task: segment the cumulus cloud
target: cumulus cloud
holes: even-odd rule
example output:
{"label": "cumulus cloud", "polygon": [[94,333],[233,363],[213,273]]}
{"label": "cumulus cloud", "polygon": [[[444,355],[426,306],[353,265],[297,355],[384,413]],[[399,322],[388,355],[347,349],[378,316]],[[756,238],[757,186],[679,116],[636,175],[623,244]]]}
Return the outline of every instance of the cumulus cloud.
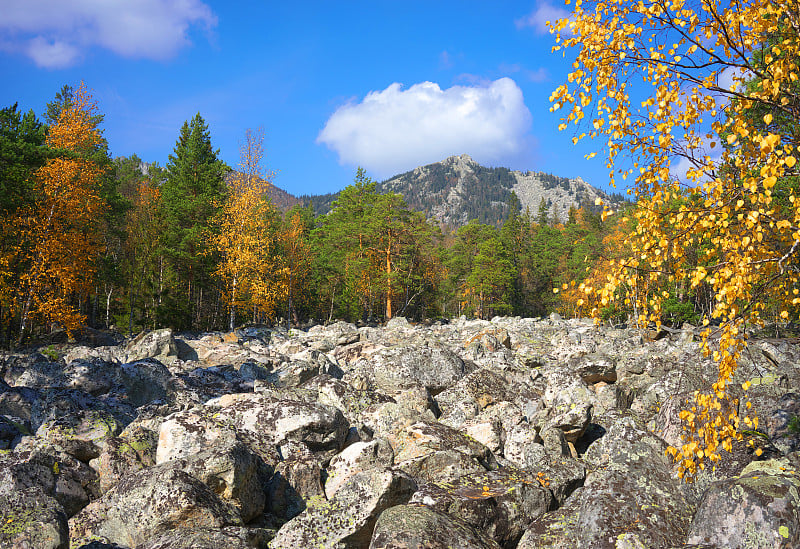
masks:
{"label": "cumulus cloud", "polygon": [[87,49],[99,46],[126,57],[162,60],[172,57],[182,48],[190,44],[189,28],[197,25],[209,30],[216,25],[217,19],[210,7],[200,0],[138,0],[134,2],[111,2],[100,0],[0,0],[0,31],[7,51],[11,43],[16,51],[28,55],[39,67],[58,68],[73,65]]}
{"label": "cumulus cloud", "polygon": [[80,51],[74,45],[59,41],[49,41],[44,38],[39,36],[30,40],[27,46],[26,53],[38,66],[45,68],[58,68],[73,65],[80,55]]}
{"label": "cumulus cloud", "polygon": [[516,157],[524,152],[532,116],[524,103],[522,91],[511,78],[502,78],[484,85],[456,86],[442,90],[436,83],[422,82],[405,89],[397,82],[380,91],[372,91],[360,102],[351,102],[336,110],[318,136],[317,143],[324,144],[337,153],[341,163],[362,166],[379,177],[387,177],[455,154],[468,153],[481,162],[498,162]]}
{"label": "cumulus cloud", "polygon": [[554,6],[547,2],[539,2],[537,6],[532,12],[525,16],[515,20],[515,24],[518,29],[529,27],[533,28],[537,34],[549,34],[550,30],[547,25],[547,21],[554,25],[558,19],[568,18],[572,13],[562,8]]}

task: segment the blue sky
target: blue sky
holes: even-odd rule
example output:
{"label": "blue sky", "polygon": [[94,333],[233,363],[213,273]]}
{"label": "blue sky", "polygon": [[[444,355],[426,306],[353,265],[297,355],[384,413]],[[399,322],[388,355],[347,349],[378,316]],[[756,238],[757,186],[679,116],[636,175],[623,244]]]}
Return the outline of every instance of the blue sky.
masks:
{"label": "blue sky", "polygon": [[550,113],[549,94],[565,78],[572,61],[551,53],[554,38],[545,31],[544,22],[564,12],[558,0],[507,1],[301,2],[168,0],[0,0],[0,72],[5,76],[0,91],[0,107],[18,103],[40,115],[62,85],[85,82],[105,115],[104,130],[113,156],[137,155],[165,166],[183,123],[199,111],[210,126],[212,141],[224,161],[234,167],[239,163],[239,145],[247,128],[264,127],[265,169],[275,171],[275,184],[295,195],[334,192],[350,184],[359,165],[377,180],[464,152],[483,164],[581,178],[606,190],[607,172],[600,157],[585,161],[588,145],[572,146],[572,131],[557,132],[558,114]]}

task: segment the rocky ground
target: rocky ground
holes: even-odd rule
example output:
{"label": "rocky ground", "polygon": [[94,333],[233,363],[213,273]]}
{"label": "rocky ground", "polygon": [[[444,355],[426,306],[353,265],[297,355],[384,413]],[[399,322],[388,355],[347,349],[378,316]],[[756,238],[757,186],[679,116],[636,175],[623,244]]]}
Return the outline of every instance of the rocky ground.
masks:
{"label": "rocky ground", "polygon": [[163,330],[143,334],[131,341],[96,340],[94,345],[55,345],[33,353],[0,355],[0,547],[19,548],[339,548],[580,548],[800,547],[800,434],[800,349],[794,340],[752,340],[735,382],[751,381],[750,398],[761,419],[760,457],[743,441],[713,470],[704,470],[694,484],[681,483],[664,448],[681,443],[679,413],[694,390],[704,388],[715,376],[715,365],[700,355],[691,330],[647,335],[637,330],[600,328],[581,320],[500,318],[415,326],[398,317],[380,329],[341,323],[295,331],[255,329],[190,337]]}

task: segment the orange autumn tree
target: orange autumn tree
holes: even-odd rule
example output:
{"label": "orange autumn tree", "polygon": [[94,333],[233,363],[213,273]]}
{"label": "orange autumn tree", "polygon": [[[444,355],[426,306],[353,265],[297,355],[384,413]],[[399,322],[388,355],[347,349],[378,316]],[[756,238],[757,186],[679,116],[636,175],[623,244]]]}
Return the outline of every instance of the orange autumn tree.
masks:
{"label": "orange autumn tree", "polygon": [[97,105],[82,83],[71,100],[65,104],[55,124],[50,127],[46,142],[47,146],[59,152],[59,156],[49,160],[33,174],[35,202],[21,213],[20,222],[28,270],[21,278],[21,338],[34,322],[57,323],[72,332],[80,328],[85,319],[76,305],[89,293],[97,271],[96,261],[102,251],[102,240],[98,223],[104,207],[100,192],[103,170],[91,157],[105,145],[98,127]]}
{"label": "orange autumn tree", "polygon": [[[685,429],[683,447],[670,449],[686,479],[720,458],[720,452],[742,437],[738,422],[757,427],[757,420],[735,412],[737,390],[731,383],[746,342],[746,326],[770,321],[769,311],[777,306],[779,320],[796,319],[800,290],[800,201],[798,197],[796,156],[800,138],[796,120],[800,119],[800,69],[800,7],[795,0],[646,0],[575,1],[572,15],[556,23],[557,50],[574,50],[574,62],[567,81],[552,94],[553,110],[566,109],[561,129],[572,123],[587,130],[574,138],[602,138],[612,183],[616,177],[632,177],[637,200],[635,231],[625,240],[629,255],[611,264],[605,282],[593,289],[599,309],[644,274],[648,282],[709,289],[713,301],[704,323],[701,348],[718,363],[718,377],[711,387],[695,394],[695,405],[681,414]],[[640,323],[658,323],[668,292],[624,292],[638,305]],[[678,161],[688,169],[682,180],[675,177]],[[686,260],[697,249],[701,256]]]}
{"label": "orange autumn tree", "polygon": [[313,227],[313,210],[306,208],[295,208],[287,213],[281,235],[283,266],[281,270],[281,282],[280,287],[285,290],[285,295],[287,306],[287,326],[291,327],[292,319],[297,323],[299,319],[296,313],[298,305],[306,305],[310,297],[308,289],[313,257],[309,241],[310,232]]}
{"label": "orange autumn tree", "polygon": [[248,129],[240,149],[240,162],[241,172],[232,174],[227,181],[227,196],[219,214],[214,218],[210,246],[211,251],[219,254],[220,259],[214,274],[223,282],[225,298],[229,308],[229,329],[234,330],[237,309],[257,309],[266,314],[272,314],[281,294],[276,279],[277,245],[276,241],[278,217],[275,208],[267,194],[271,186],[271,174],[263,174],[261,164],[263,157],[263,130],[254,131]]}

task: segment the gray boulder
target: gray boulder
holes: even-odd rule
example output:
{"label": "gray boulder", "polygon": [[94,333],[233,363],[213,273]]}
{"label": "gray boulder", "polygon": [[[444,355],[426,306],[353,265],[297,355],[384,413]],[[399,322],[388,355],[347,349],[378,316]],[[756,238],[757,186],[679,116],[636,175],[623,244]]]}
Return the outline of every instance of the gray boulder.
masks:
{"label": "gray boulder", "polygon": [[766,419],[766,430],[773,444],[784,454],[800,450],[800,393],[793,392],[782,395],[778,401],[776,407]]}
{"label": "gray boulder", "polygon": [[0,493],[0,546],[10,549],[69,549],[70,543],[67,522],[67,517],[60,504],[37,487],[30,487],[8,493]]}
{"label": "gray boulder", "polygon": [[106,538],[110,542],[132,547],[142,544],[176,528],[199,528],[216,529],[238,524],[238,514],[233,507],[225,503],[204,483],[179,469],[174,463],[165,463],[128,475],[100,498],[91,503],[69,521],[71,538],[74,543],[80,540],[88,541],[95,536]]}
{"label": "gray boulder", "polygon": [[394,401],[392,398],[377,392],[363,389],[360,390],[345,382],[326,374],[321,374],[303,383],[302,388],[314,392],[315,396],[314,401],[337,408],[341,411],[351,424],[358,424],[361,413],[370,406]]}
{"label": "gray boulder", "polygon": [[515,545],[529,524],[549,511],[554,502],[544,477],[513,468],[505,468],[497,471],[486,471],[462,476],[450,482],[422,486],[414,495],[409,503],[422,504],[463,521],[504,546]]}
{"label": "gray boulder", "polygon": [[739,477],[716,482],[709,487],[692,521],[687,538],[687,544],[699,544],[736,549],[753,547],[766,548],[789,548],[800,546],[800,483],[794,465],[785,460],[771,460],[763,462],[753,462],[744,469]]}
{"label": "gray boulder", "polygon": [[463,522],[423,505],[413,505],[409,504],[392,507],[381,514],[376,524],[368,549],[398,549],[409,548],[444,549],[500,549],[500,545],[489,537]]}
{"label": "gray boulder", "polygon": [[158,443],[158,433],[138,426],[128,428],[117,437],[107,439],[103,450],[97,458],[90,460],[89,465],[98,473],[100,490],[103,494],[118,483],[123,476],[156,465],[156,454]]}
{"label": "gray boulder", "polygon": [[468,373],[465,363],[452,351],[440,344],[431,342],[425,346],[397,346],[375,352],[368,359],[359,361],[355,366],[355,372],[347,372],[343,380],[348,381],[355,373],[359,373],[368,379],[371,387],[392,396],[401,392],[406,388],[413,385],[422,385],[434,396],[456,382]]}
{"label": "gray boulder", "polygon": [[295,455],[277,464],[273,475],[265,487],[267,498],[267,511],[276,517],[286,520],[293,518],[305,510],[309,502],[318,501],[325,498],[325,491],[323,485],[323,470],[319,461],[312,456]]}
{"label": "gray boulder", "polygon": [[163,534],[150,541],[136,547],[136,549],[218,549],[222,548],[229,549],[262,549],[274,535],[274,531],[269,529],[238,527],[231,526],[218,529],[204,529],[186,528],[173,530]]}
{"label": "gray boulder", "polygon": [[407,502],[417,487],[416,483],[402,472],[390,469],[374,469],[353,475],[336,493],[330,501],[323,498],[309,501],[308,506],[302,513],[281,527],[268,546],[273,549],[295,547],[343,548],[362,548],[368,546],[378,516],[387,508]]}
{"label": "gray boulder", "polygon": [[178,357],[178,348],[172,330],[168,328],[147,332],[142,332],[126,345],[124,351],[124,362],[128,363],[137,361],[148,358],[154,358],[163,363],[170,362],[174,362]]}
{"label": "gray boulder", "polygon": [[369,469],[391,467],[394,461],[394,452],[389,442],[385,439],[376,438],[368,442],[363,440],[350,445],[341,452],[332,458],[326,470],[327,475],[325,485],[326,498],[331,499],[337,490],[354,474]]}
{"label": "gray boulder", "polygon": [[76,514],[93,498],[99,495],[97,476],[87,465],[38,438],[28,437],[16,448],[14,453],[0,456],[0,494],[11,494],[31,488],[36,488],[59,502],[63,511],[69,516]]}
{"label": "gray boulder", "polygon": [[[281,399],[255,393],[226,395],[208,402],[207,406],[218,421],[231,423],[237,430],[268,437],[278,446],[289,452],[298,445],[312,453],[326,455],[330,458],[341,450],[349,430],[349,424],[340,411],[336,408],[323,404]],[[283,454],[285,459],[290,454]]]}

